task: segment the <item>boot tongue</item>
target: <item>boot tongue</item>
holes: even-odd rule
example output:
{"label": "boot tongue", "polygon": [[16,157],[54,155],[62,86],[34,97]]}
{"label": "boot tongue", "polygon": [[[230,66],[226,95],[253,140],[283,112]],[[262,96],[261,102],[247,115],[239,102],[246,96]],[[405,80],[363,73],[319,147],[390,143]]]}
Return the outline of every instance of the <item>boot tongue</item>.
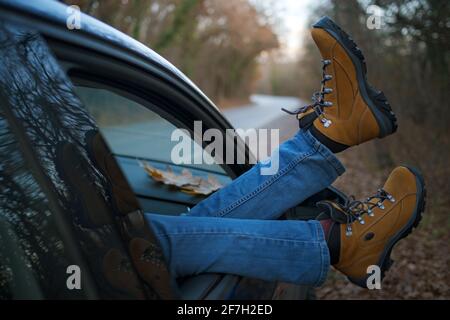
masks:
{"label": "boot tongue", "polygon": [[324,210],[317,218],[317,220],[330,219],[340,224],[344,224],[348,222],[346,217],[348,217],[342,209],[337,203],[331,201],[325,200],[327,201],[322,201],[317,203],[316,206],[321,209]]}

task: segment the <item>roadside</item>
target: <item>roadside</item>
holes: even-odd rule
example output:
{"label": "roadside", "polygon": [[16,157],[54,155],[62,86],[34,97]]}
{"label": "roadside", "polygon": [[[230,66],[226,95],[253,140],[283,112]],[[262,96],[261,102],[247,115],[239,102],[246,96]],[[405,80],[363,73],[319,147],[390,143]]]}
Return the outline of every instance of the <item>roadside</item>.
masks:
{"label": "roadside", "polygon": [[288,118],[281,108],[294,109],[301,105],[301,100],[294,97],[273,96],[267,95],[252,95],[250,99],[250,103],[246,105],[225,108],[221,110],[225,116],[235,128],[245,129],[256,128],[278,128],[278,126],[273,127],[269,125],[272,124],[280,118]]}

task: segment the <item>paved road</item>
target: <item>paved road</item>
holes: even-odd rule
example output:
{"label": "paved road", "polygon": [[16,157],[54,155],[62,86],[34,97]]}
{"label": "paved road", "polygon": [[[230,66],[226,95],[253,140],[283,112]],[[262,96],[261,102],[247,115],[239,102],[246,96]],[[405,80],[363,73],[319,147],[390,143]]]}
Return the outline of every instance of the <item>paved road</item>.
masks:
{"label": "paved road", "polygon": [[305,103],[296,97],[285,97],[262,95],[252,95],[251,100],[251,104],[247,105],[223,110],[223,113],[229,120],[234,127],[243,129],[256,128],[279,129],[280,135],[280,142],[284,141],[295,133],[298,129],[298,123],[295,117],[289,115],[280,110],[283,108],[293,110]]}
{"label": "paved road", "polygon": [[263,95],[251,95],[251,104],[237,107],[230,108],[223,110],[224,115],[229,119],[232,125],[236,128],[246,129],[253,128],[269,128],[266,126],[278,118],[287,115],[281,111],[281,108],[291,109],[291,110],[296,108],[302,104],[300,100],[294,97],[283,97]]}

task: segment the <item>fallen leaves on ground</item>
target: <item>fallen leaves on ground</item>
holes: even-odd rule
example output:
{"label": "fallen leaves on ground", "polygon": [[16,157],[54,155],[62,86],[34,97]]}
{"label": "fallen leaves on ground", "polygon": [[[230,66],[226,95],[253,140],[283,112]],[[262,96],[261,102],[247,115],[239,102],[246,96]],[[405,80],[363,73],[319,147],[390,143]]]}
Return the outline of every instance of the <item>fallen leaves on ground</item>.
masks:
{"label": "fallen leaves on ground", "polygon": [[163,184],[175,187],[185,193],[193,195],[201,195],[205,196],[209,195],[223,187],[219,181],[214,177],[210,175],[205,179],[199,176],[195,176],[186,168],[182,170],[180,174],[175,173],[170,166],[167,166],[167,170],[163,170],[157,169],[147,163],[142,163],[142,166],[149,176],[154,180]]}

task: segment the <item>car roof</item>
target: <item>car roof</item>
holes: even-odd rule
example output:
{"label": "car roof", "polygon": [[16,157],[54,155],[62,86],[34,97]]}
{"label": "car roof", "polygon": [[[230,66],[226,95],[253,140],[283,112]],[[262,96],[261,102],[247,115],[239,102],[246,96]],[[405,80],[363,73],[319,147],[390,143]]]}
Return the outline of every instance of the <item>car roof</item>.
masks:
{"label": "car roof", "polygon": [[[156,65],[164,69],[183,82],[204,99],[217,110],[219,110],[214,104],[194,83],[172,64],[154,51],[140,42],[107,24],[100,21],[93,17],[81,12],[80,20],[81,28],[78,30],[73,30],[70,32],[80,32],[98,41],[105,42],[117,46],[143,58],[149,63]],[[56,0],[0,0],[0,9],[3,7],[40,20],[55,25],[66,28],[67,19],[70,15],[69,6]]]}

